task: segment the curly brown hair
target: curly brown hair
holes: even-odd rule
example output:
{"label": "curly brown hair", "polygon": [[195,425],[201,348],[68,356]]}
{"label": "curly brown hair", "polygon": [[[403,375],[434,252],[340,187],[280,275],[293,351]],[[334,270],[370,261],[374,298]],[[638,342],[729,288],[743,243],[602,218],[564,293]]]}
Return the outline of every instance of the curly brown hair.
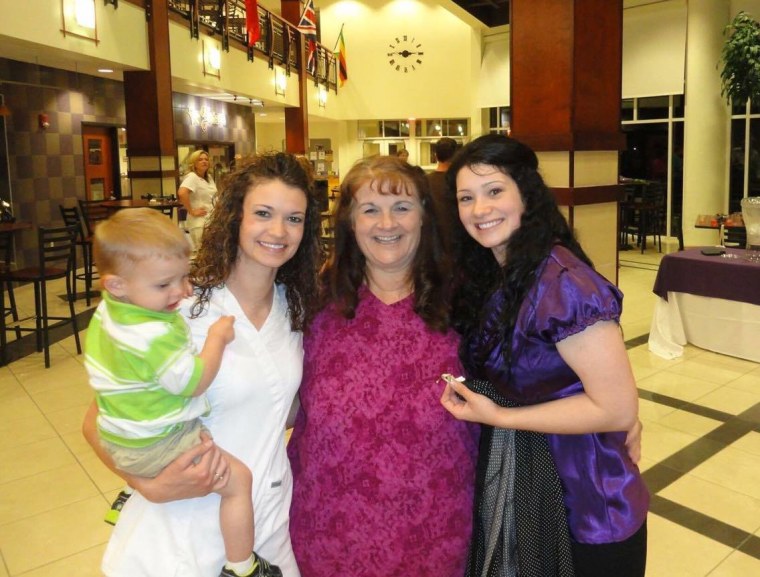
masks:
{"label": "curly brown hair", "polygon": [[395,157],[387,156],[376,156],[358,161],[348,172],[341,185],[340,198],[335,217],[335,240],[334,253],[321,275],[323,304],[335,302],[344,317],[353,319],[358,301],[358,291],[365,278],[366,260],[357,243],[353,230],[353,209],[356,192],[366,183],[371,183],[377,189],[395,195],[418,195],[423,208],[422,233],[419,246],[413,260],[411,274],[414,285],[414,310],[431,329],[443,331],[449,327],[449,260],[444,248],[440,227],[427,179],[421,169]]}
{"label": "curly brown hair", "polygon": [[300,161],[292,154],[280,152],[270,152],[256,155],[242,161],[237,170],[226,179],[225,188],[216,198],[212,212],[204,230],[201,243],[191,273],[191,279],[196,289],[197,299],[192,308],[192,317],[198,316],[207,305],[214,289],[223,286],[235,266],[238,257],[240,226],[243,215],[243,202],[249,191],[258,185],[268,181],[277,180],[303,191],[307,199],[303,238],[294,256],[277,270],[275,282],[285,285],[290,322],[292,330],[304,330],[314,316],[317,291],[317,270],[319,254],[319,229],[320,221],[318,203],[312,180]]}

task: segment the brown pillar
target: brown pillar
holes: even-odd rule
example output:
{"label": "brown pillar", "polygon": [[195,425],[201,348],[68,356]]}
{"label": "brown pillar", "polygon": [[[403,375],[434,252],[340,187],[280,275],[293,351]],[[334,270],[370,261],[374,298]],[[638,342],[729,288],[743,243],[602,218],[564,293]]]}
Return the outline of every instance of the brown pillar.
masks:
{"label": "brown pillar", "polygon": [[[285,107],[286,151],[296,154],[307,154],[309,147],[308,124],[308,108],[307,83],[309,79],[306,69],[306,52],[304,43],[299,41],[298,46],[301,64],[298,72],[299,82],[299,108]],[[302,9],[301,0],[281,0],[281,13],[284,20],[296,26],[298,25]]]}
{"label": "brown pillar", "polygon": [[622,0],[511,0],[511,91],[512,135],[535,149],[539,156],[542,173],[547,183],[555,192],[557,199],[583,246],[600,272],[613,281],[617,281],[618,151],[625,145],[620,126],[622,51]]}
{"label": "brown pillar", "polygon": [[168,7],[167,2],[153,2],[151,14],[147,23],[151,69],[147,71],[129,71],[124,73],[124,86],[128,147],[129,173],[133,196],[137,198],[147,194],[167,196],[176,193],[177,170],[175,158],[176,150],[173,119]]}

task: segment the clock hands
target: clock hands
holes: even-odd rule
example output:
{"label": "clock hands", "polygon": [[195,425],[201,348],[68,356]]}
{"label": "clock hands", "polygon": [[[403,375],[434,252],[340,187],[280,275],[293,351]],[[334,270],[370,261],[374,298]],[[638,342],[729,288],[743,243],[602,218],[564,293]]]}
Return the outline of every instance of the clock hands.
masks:
{"label": "clock hands", "polygon": [[405,50],[397,52],[395,53],[405,58],[407,58],[412,55],[423,55],[423,52],[416,52],[410,51],[405,49]]}

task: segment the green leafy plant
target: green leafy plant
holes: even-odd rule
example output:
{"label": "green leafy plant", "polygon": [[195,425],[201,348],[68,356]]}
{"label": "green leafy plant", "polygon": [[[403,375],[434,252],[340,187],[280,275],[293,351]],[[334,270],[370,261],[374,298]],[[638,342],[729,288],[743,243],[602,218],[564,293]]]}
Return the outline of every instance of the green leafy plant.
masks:
{"label": "green leafy plant", "polygon": [[749,98],[760,103],[760,23],[742,10],[723,31],[726,40],[721,53],[721,59],[723,66],[721,73],[721,95],[726,98],[729,104],[735,103],[744,104]]}

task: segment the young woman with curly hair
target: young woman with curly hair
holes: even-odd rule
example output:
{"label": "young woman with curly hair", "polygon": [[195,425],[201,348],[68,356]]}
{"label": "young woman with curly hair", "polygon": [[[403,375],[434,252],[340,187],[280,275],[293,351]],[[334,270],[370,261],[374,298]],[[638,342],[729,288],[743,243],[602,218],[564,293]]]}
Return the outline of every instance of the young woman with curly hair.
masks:
{"label": "young woman with curly hair", "polygon": [[[318,234],[318,201],[308,176],[296,157],[285,152],[257,155],[231,175],[224,190],[218,196],[203,237],[191,277],[197,293],[183,302],[182,313],[186,315],[194,343],[202,346],[210,325],[221,316],[234,315],[235,338],[224,350],[220,368],[207,393],[211,408],[203,423],[214,435],[167,466],[154,480],[121,474],[136,491],[124,506],[103,560],[103,572],[110,577],[175,574],[197,577],[214,576],[225,556],[218,520],[218,496],[208,494],[225,486],[228,466],[215,443],[239,459],[252,471],[255,518],[256,552],[279,567],[285,577],[299,577],[289,537],[289,512],[292,490],[292,476],[285,448],[285,423],[301,380],[303,361],[302,333],[313,316],[317,282]],[[85,436],[93,443],[94,422],[90,413],[84,425]],[[93,447],[106,464],[111,465],[94,444]]]}

